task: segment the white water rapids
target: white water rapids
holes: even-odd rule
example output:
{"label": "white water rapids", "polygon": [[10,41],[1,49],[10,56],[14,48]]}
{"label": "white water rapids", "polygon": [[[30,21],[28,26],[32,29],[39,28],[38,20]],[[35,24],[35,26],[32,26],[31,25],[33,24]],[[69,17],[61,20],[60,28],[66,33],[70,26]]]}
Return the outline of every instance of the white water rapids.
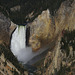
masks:
{"label": "white water rapids", "polygon": [[47,49],[48,48],[44,48],[44,50],[43,49],[36,52],[32,52],[32,48],[30,47],[26,47],[26,27],[24,26],[17,26],[17,27],[13,34],[12,33],[11,45],[11,49],[12,53],[16,56],[18,60],[24,62],[22,63],[27,63],[29,61],[34,57],[40,54]]}

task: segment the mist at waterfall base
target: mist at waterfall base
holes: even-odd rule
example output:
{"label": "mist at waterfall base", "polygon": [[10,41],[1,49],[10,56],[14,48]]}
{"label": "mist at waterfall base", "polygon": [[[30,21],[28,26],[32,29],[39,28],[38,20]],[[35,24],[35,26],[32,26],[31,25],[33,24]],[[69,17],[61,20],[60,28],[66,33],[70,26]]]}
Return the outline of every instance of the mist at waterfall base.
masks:
{"label": "mist at waterfall base", "polygon": [[38,50],[37,52],[32,52],[32,48],[31,47],[27,47],[26,44],[26,26],[17,26],[16,30],[13,32],[11,42],[11,50],[13,54],[17,57],[18,61],[20,61],[24,64],[25,64],[29,61],[34,57],[40,54],[46,50],[46,48]]}

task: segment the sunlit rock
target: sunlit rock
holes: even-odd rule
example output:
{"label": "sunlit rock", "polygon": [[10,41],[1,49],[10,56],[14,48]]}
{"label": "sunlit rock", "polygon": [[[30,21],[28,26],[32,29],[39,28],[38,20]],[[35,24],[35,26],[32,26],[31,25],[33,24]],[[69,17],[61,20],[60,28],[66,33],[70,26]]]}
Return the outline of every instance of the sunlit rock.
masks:
{"label": "sunlit rock", "polygon": [[45,10],[47,11],[43,11],[42,14],[37,17],[31,24],[31,32],[30,43],[32,47],[33,51],[36,51],[43,46],[49,44],[51,40],[53,37],[55,29],[55,26],[52,19],[54,18],[52,17],[51,16],[49,10]]}
{"label": "sunlit rock", "polygon": [[[68,30],[73,31],[71,30],[75,29],[75,18],[74,20],[75,12],[75,0],[72,4],[70,1],[66,1],[62,3],[59,9],[56,13],[54,17],[50,15],[50,11],[48,9],[42,12],[31,24],[31,29],[30,33],[31,31],[30,43],[33,49],[34,52],[35,50],[34,48],[36,48],[36,52],[37,50],[45,45],[49,44],[59,33],[60,35],[63,30]],[[37,45],[38,44],[40,45]]]}

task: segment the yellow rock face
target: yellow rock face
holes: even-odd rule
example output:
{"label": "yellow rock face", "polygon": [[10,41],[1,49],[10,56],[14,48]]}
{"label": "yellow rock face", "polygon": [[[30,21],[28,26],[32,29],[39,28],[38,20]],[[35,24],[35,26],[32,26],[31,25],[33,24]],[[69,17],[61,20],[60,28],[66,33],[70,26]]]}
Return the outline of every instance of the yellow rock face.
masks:
{"label": "yellow rock face", "polygon": [[33,51],[36,51],[40,48],[47,45],[48,44],[53,40],[54,40],[54,38],[58,35],[56,34],[60,34],[62,31],[63,30],[70,30],[70,31],[75,29],[75,0],[74,1],[72,4],[70,4],[66,1],[62,3],[59,9],[56,13],[54,17],[51,16],[49,12],[49,10],[43,11],[42,14],[37,17],[31,24],[31,32],[30,43],[32,47]]}
{"label": "yellow rock face", "polygon": [[[37,36],[33,35],[32,38],[31,36],[29,41],[32,47],[32,49],[34,52],[38,50],[39,48],[40,50],[41,44],[38,40],[37,38],[39,38]],[[35,39],[34,40],[34,38],[35,38]],[[32,39],[33,39],[33,40],[32,41]]]}
{"label": "yellow rock face", "polygon": [[[11,23],[10,28],[9,26],[8,31],[4,30],[4,28],[1,28],[0,33],[0,44],[4,44],[4,43],[8,45],[10,44],[10,40],[11,34],[14,30],[16,27],[17,26],[13,23]],[[7,26],[6,27],[7,29]]]}
{"label": "yellow rock face", "polygon": [[52,21],[52,17],[49,16],[51,16],[49,12],[49,10],[45,11],[43,11],[41,15],[37,16],[39,17],[37,18],[32,22],[31,26],[32,28],[30,40],[30,43],[32,47],[33,51],[36,51],[43,46],[47,44],[49,44],[49,43],[51,40],[54,34],[55,29],[53,28],[55,27]]}

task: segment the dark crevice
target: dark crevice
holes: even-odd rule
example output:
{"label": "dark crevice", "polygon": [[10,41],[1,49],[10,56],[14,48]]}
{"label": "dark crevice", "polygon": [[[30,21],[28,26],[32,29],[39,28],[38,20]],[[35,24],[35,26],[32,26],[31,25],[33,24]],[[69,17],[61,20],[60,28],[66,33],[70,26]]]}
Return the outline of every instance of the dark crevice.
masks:
{"label": "dark crevice", "polygon": [[30,27],[29,27],[27,28],[26,29],[26,46],[29,46],[29,42],[30,34]]}

